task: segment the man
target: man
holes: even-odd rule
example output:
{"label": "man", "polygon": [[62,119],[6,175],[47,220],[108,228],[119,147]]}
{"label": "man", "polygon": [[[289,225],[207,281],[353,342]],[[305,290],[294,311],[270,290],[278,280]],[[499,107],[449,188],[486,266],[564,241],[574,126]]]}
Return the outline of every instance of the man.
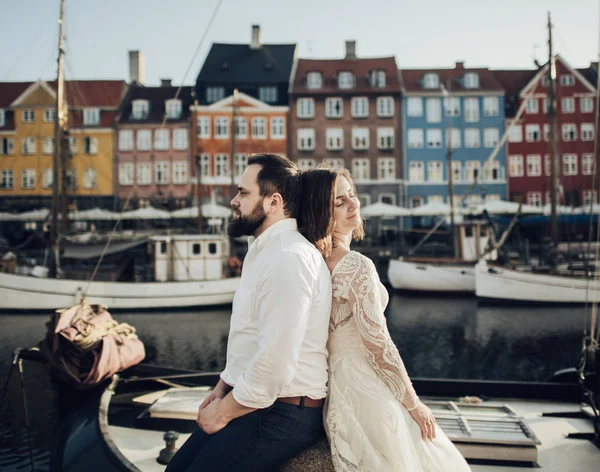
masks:
{"label": "man", "polygon": [[296,217],[301,198],[300,173],[296,165],[284,157],[271,154],[259,154],[250,158],[238,186],[238,192],[231,202],[235,216],[228,228],[229,236],[252,235],[242,270],[241,283],[233,302],[226,366],[216,387],[200,406],[197,421],[200,428],[194,432],[170,462],[166,472],[185,471],[259,471],[272,470],[312,444],[322,436],[322,402],[326,395],[327,369],[327,354],[326,347],[331,304],[331,286],[329,270],[319,252],[297,230]]}

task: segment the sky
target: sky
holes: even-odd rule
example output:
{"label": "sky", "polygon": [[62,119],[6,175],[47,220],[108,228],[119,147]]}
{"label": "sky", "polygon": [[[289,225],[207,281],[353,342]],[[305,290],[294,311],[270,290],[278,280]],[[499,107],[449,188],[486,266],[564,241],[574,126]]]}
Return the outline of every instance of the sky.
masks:
{"label": "sky", "polygon": [[[554,47],[573,67],[584,67],[599,57],[600,0],[216,0],[66,0],[66,78],[71,79],[128,79],[128,50],[141,50],[146,58],[146,85],[158,85],[161,78],[171,78],[174,85],[193,84],[212,42],[249,43],[251,24],[260,24],[263,43],[297,43],[300,58],[339,58],[344,56],[346,39],[356,40],[358,57],[395,56],[399,68],[453,67],[456,61],[465,61],[465,67],[513,68],[532,68],[534,59],[543,62],[547,56],[547,12],[551,10],[554,26]],[[0,34],[1,43],[5,45],[0,62],[0,81],[31,81],[53,78],[56,74],[58,23],[60,0],[0,0],[3,24]],[[215,18],[208,30],[209,20],[220,2]],[[206,38],[201,45],[200,40],[206,31]]]}

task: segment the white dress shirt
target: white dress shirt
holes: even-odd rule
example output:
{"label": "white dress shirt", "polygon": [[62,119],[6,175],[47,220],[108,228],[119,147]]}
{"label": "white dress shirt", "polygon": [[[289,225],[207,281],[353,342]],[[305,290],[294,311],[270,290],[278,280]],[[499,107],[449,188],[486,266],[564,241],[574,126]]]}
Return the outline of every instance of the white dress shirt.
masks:
{"label": "white dress shirt", "polygon": [[332,295],[330,274],[324,260],[316,248],[297,231],[296,219],[287,218],[270,226],[257,239],[249,238],[249,249],[244,261],[240,286],[234,297],[227,351],[226,367],[221,376],[222,380],[232,386],[235,400],[242,405],[253,408],[267,408],[279,397],[306,396],[315,399],[325,398],[327,391],[327,344]]}

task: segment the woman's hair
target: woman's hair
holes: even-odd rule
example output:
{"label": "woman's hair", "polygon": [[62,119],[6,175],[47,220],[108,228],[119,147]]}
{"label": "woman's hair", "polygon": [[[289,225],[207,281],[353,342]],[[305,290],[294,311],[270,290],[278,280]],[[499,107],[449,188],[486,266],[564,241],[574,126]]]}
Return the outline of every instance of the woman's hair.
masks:
{"label": "woman's hair", "polygon": [[[356,189],[350,174],[346,169],[333,168],[324,165],[302,172],[301,176],[302,184],[302,201],[299,222],[300,231],[310,242],[314,244],[324,257],[330,257],[333,245],[334,219],[333,219],[335,200],[336,181],[339,176],[347,178],[356,196]],[[352,232],[353,239],[360,240],[364,238],[364,222]]]}

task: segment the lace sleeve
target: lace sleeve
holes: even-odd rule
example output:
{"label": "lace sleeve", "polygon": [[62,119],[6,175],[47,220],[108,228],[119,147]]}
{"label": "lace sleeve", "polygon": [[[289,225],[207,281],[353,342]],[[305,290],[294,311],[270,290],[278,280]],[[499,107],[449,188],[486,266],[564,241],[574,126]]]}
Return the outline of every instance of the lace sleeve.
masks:
{"label": "lace sleeve", "polygon": [[409,410],[413,409],[418,405],[419,399],[413,387],[401,357],[389,334],[385,317],[383,304],[381,296],[379,278],[373,262],[361,255],[361,261],[350,282],[350,302],[353,309],[354,318],[363,343],[370,355],[370,360],[377,373],[388,386],[399,401]]}

